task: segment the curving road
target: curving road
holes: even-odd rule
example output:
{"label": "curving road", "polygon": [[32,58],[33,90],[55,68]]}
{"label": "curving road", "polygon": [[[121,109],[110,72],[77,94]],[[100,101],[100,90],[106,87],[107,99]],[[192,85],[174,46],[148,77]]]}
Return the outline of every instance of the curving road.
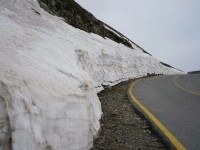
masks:
{"label": "curving road", "polygon": [[[161,128],[162,132],[169,132],[169,139],[173,144],[173,142],[178,145],[176,148],[181,149],[185,149],[183,148],[194,150],[200,150],[200,75],[196,74],[197,75],[193,75],[163,76],[159,76],[143,79],[138,82],[133,84],[129,90],[129,93],[133,98],[134,103],[140,107],[145,107],[139,110],[144,111],[147,109],[147,116],[152,120],[153,120],[155,125],[160,124]],[[156,118],[156,119],[152,119],[151,115]],[[158,124],[155,120],[157,119]]]}

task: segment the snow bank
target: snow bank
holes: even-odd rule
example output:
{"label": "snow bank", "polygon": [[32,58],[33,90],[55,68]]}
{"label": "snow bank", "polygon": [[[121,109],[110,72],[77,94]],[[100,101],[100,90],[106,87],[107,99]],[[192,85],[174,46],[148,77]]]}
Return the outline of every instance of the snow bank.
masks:
{"label": "snow bank", "polygon": [[99,36],[93,34],[89,34],[74,28],[65,23],[62,19],[51,15],[42,10],[39,6],[36,0],[4,0],[0,2],[0,108],[0,149],[29,150],[59,150],[66,149],[70,150],[79,149],[88,149],[92,146],[93,138],[97,133],[99,129],[99,120],[101,116],[101,107],[96,93],[104,88],[100,85],[104,84],[113,85],[121,81],[142,76],[148,73],[162,73],[167,74],[178,73],[177,70],[163,66],[159,61],[137,49],[130,49],[121,44],[118,44],[108,39],[104,39]]}

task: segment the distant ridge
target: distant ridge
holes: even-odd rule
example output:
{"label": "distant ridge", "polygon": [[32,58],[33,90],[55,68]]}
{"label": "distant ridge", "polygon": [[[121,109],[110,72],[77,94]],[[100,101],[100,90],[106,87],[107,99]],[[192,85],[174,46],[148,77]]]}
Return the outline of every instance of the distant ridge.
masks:
{"label": "distant ridge", "polygon": [[187,73],[189,74],[200,74],[200,70],[196,71],[191,71]]}

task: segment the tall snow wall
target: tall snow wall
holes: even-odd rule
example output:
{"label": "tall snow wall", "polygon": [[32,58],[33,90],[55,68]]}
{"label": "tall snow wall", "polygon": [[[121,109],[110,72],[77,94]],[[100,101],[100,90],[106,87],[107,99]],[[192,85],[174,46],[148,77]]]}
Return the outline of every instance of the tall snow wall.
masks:
{"label": "tall snow wall", "polygon": [[11,149],[18,150],[75,150],[79,149],[84,150],[92,147],[93,137],[96,136],[99,129],[99,120],[101,116],[101,106],[96,93],[103,89],[102,84],[107,85],[113,85],[121,81],[143,76],[148,73],[165,74],[169,74],[180,73],[177,70],[164,66],[157,60],[140,49],[133,45],[136,49],[131,49],[121,44],[116,43],[111,40],[103,38],[94,34],[90,34],[75,28],[65,23],[62,18],[56,17],[49,14],[40,8],[37,0],[1,0],[0,3],[0,150],[7,150]]}

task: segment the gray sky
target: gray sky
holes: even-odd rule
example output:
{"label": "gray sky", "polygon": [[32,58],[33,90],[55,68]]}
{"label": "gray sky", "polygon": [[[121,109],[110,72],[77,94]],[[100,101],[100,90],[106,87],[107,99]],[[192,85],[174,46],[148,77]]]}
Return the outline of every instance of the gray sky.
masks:
{"label": "gray sky", "polygon": [[93,14],[97,18],[108,24],[116,29],[135,42],[158,59],[184,71],[200,70],[200,0],[74,0],[77,2],[83,7]]}

